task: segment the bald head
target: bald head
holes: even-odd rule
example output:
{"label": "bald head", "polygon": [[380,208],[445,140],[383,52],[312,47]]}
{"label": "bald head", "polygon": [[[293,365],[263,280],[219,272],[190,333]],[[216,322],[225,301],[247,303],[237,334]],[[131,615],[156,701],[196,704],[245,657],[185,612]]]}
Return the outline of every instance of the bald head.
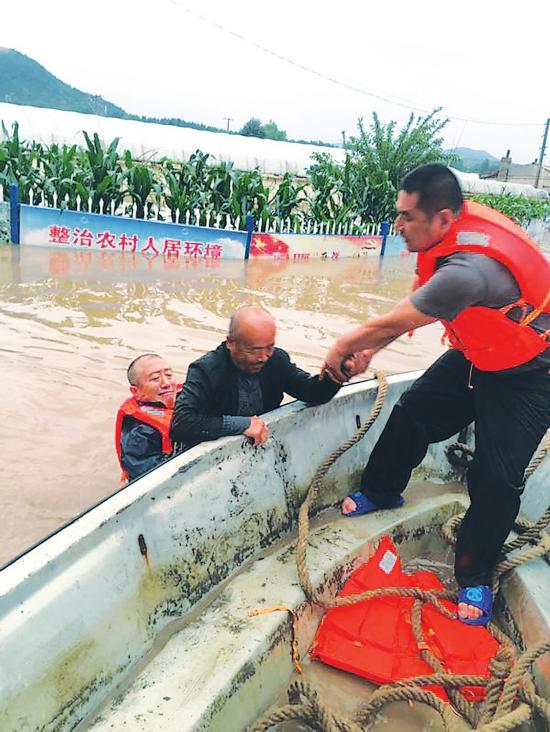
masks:
{"label": "bald head", "polygon": [[173,407],[176,394],[176,381],[171,367],[163,358],[156,354],[148,353],[137,357],[128,367],[127,374],[132,394],[141,402],[150,402],[161,403],[168,407]]}
{"label": "bald head", "polygon": [[269,312],[260,306],[249,305],[238,309],[231,317],[229,327],[229,333],[227,337],[227,346],[234,364],[242,371],[249,374],[258,374],[273,353],[275,343],[276,329],[275,321]]}
{"label": "bald head", "polygon": [[127,369],[127,377],[130,385],[138,386],[142,375],[143,370],[150,360],[161,359],[161,357],[157,354],[151,353],[147,353],[139,356],[131,362]]}
{"label": "bald head", "polygon": [[275,323],[274,319],[268,311],[260,306],[252,305],[248,305],[240,308],[234,312],[230,319],[229,326],[229,336],[234,339],[238,338],[252,330],[261,330],[265,328],[275,328]]}

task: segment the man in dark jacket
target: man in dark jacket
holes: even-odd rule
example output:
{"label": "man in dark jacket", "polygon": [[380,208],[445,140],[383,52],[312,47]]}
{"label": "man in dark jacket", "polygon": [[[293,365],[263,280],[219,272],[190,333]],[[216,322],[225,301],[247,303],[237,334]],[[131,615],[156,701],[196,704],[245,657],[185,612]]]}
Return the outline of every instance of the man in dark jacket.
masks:
{"label": "man in dark jacket", "polygon": [[284,393],[311,404],[328,402],[339,390],[340,384],[328,377],[321,380],[298,368],[284,350],[275,347],[276,326],[273,317],[263,308],[256,306],[245,306],[236,311],[230,320],[229,333],[225,342],[190,365],[185,386],[177,398],[170,433],[171,439],[187,449],[203,441],[218,439],[223,436],[242,434],[251,439],[257,448],[268,439],[268,426],[259,416],[280,406]]}

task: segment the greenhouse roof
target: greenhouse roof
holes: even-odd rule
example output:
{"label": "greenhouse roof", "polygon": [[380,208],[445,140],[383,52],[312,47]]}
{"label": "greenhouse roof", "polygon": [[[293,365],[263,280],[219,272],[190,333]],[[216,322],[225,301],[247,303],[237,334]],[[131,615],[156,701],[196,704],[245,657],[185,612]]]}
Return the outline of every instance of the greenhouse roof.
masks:
{"label": "greenhouse roof", "polygon": [[[108,144],[116,137],[120,137],[120,150],[129,149],[134,159],[160,160],[163,156],[177,161],[187,159],[197,150],[210,154],[218,161],[232,162],[238,170],[251,170],[257,168],[264,174],[280,176],[287,173],[304,177],[313,153],[327,152],[335,161],[343,161],[344,153],[342,148],[326,147],[211,132],[182,127],[99,116],[52,109],[0,103],[0,119],[9,130],[14,122],[19,122],[20,138],[45,143],[84,144],[83,130],[90,134],[97,133],[104,144]],[[506,193],[541,198],[547,197],[547,193],[530,185],[481,179],[479,175],[453,170],[465,193]]]}
{"label": "greenhouse roof", "polygon": [[0,103],[0,118],[9,130],[13,122],[18,121],[21,139],[34,140],[49,144],[53,142],[84,145],[83,130],[90,134],[97,133],[104,143],[109,143],[116,137],[120,138],[120,150],[129,149],[135,159],[159,160],[164,156],[177,161],[187,159],[197,150],[213,155],[217,161],[232,161],[238,170],[251,170],[258,167],[263,174],[282,175],[287,172],[304,177],[311,162],[311,155],[316,152],[328,152],[336,161],[343,158],[343,149],[271,140],[198,130],[170,125],[166,125],[42,108]]}

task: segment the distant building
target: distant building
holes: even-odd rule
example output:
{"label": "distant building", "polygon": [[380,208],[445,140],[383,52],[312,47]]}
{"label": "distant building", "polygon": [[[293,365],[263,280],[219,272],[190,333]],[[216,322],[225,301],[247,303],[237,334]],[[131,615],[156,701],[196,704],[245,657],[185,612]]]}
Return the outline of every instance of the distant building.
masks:
{"label": "distant building", "polygon": [[[537,160],[530,164],[520,165],[513,164],[509,149],[506,155],[501,159],[498,171],[480,175],[483,179],[514,183],[515,184],[529,184],[535,186],[537,178],[538,168]],[[550,192],[550,165],[543,165],[541,173],[541,177],[538,187]]]}

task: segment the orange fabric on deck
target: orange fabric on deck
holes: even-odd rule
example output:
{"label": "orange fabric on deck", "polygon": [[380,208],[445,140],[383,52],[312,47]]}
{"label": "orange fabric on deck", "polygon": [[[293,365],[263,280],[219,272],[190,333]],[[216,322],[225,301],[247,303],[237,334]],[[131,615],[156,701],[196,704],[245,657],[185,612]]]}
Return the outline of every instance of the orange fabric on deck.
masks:
{"label": "orange fabric on deck", "polygon": [[[318,630],[311,656],[329,665],[356,674],[376,683],[384,684],[414,676],[434,673],[432,669],[420,656],[411,625],[411,610],[415,599],[398,597],[382,597],[360,602],[350,606],[328,609]],[[439,658],[449,673],[489,676],[488,665],[500,646],[485,628],[465,625],[457,619],[450,620],[439,613],[432,604],[426,604],[422,611],[422,622],[425,638],[434,655]],[[384,536],[372,557],[350,576],[339,595],[352,595],[375,589],[395,587],[415,587],[427,590],[445,589],[436,575],[428,571],[421,571],[410,575],[403,573],[399,556],[390,537]],[[485,692],[483,687],[463,687],[462,692],[467,699],[483,699]],[[447,697],[441,686],[426,686],[446,701]],[[450,602],[443,602],[448,609],[456,613],[457,606]]]}

